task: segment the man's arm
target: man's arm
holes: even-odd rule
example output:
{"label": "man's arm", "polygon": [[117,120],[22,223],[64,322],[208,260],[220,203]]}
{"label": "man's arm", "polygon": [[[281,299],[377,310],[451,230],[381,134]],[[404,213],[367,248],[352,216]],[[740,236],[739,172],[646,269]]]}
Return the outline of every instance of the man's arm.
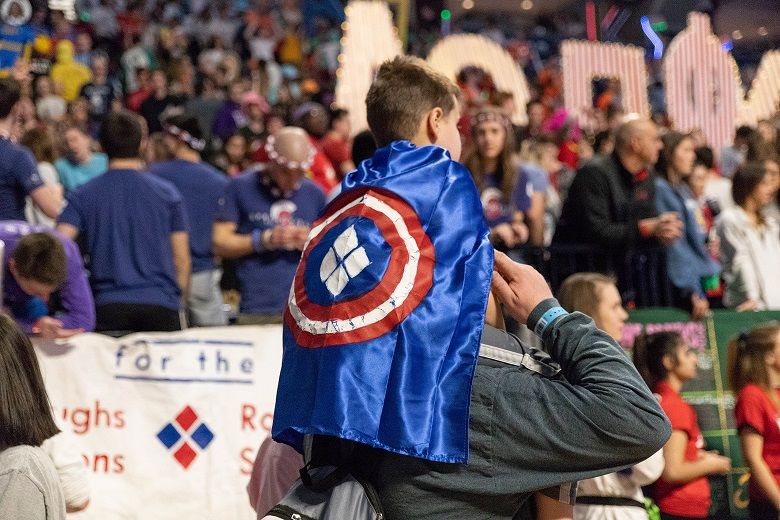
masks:
{"label": "man's arm", "polygon": [[64,223],[57,223],[56,230],[60,233],[72,240],[75,240],[79,234],[79,230],[74,226],[70,224]]}
{"label": "man's arm", "polygon": [[212,233],[212,248],[215,255],[224,258],[237,258],[251,254],[255,251],[253,245],[252,235],[246,235],[237,233],[237,225],[235,222],[223,221],[217,221],[213,224]]}
{"label": "man's arm", "polygon": [[[553,318],[541,332],[542,341],[547,351],[561,366],[565,380],[553,380],[529,374],[523,378],[506,379],[497,395],[494,410],[507,414],[493,419],[513,430],[523,444],[522,449],[502,449],[508,466],[526,469],[541,487],[587,478],[614,471],[645,459],[660,449],[671,434],[670,424],[657,401],[617,343],[605,333],[597,329],[591,319],[579,312]],[[496,252],[493,289],[508,313],[534,330],[549,310],[557,306],[543,277],[530,267],[514,263],[506,255]]]}
{"label": "man's arm", "polygon": [[36,189],[30,193],[30,196],[36,206],[49,218],[56,219],[59,214],[62,207],[63,200],[61,192],[55,185],[45,185]]}
{"label": "man's arm", "polygon": [[191,270],[191,258],[190,254],[188,233],[185,231],[176,231],[170,234],[174,265],[176,271],[177,283],[180,289],[182,296],[182,300],[186,301],[188,295]]}

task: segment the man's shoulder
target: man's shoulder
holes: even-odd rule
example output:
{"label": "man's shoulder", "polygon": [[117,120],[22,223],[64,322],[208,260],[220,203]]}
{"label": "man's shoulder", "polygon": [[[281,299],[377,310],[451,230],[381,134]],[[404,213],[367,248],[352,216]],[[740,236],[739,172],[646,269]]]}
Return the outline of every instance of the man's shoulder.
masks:
{"label": "man's shoulder", "polygon": [[29,149],[19,144],[10,141],[6,139],[0,139],[0,161],[6,165],[6,170],[10,165],[15,167],[22,161],[34,164],[36,164],[34,157]]}
{"label": "man's shoulder", "polygon": [[309,179],[303,179],[297,193],[316,198],[314,200],[325,199],[325,195],[321,187]]}
{"label": "man's shoulder", "polygon": [[164,178],[151,174],[148,172],[137,172],[138,183],[145,184],[153,189],[161,198],[173,201],[181,200],[181,194],[174,184]]}
{"label": "man's shoulder", "polygon": [[617,171],[617,164],[612,156],[596,156],[584,164],[578,171],[576,178],[583,175],[590,178],[603,178],[615,174]]}

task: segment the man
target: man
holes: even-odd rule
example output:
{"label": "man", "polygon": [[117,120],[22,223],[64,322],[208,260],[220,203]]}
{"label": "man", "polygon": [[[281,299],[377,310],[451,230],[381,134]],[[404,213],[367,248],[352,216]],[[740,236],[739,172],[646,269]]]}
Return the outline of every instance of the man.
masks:
{"label": "man", "polygon": [[[555,302],[544,279],[533,268],[516,264],[491,248],[478,194],[468,171],[460,163],[459,111],[456,86],[417,58],[399,57],[381,66],[366,98],[368,123],[381,149],[343,181],[344,192],[330,205],[312,229],[290,294],[285,315],[284,352],[272,432],[275,439],[301,451],[311,438],[312,465],[345,464],[375,487],[387,518],[512,519],[531,492],[623,468],[656,452],[670,435],[669,424],[655,399],[619,346],[582,314],[568,314]],[[497,309],[490,281],[498,300],[516,320],[527,324],[539,335],[550,357],[528,349],[507,334],[482,324]]]}
{"label": "man", "polygon": [[102,51],[98,51],[92,54],[90,66],[93,79],[81,88],[80,97],[85,98],[89,105],[90,121],[94,128],[98,129],[106,115],[112,110],[117,110],[121,109],[123,93],[120,83],[115,79],[108,76],[109,57]]}
{"label": "man", "polygon": [[59,217],[57,230],[72,239],[84,234],[86,252],[89,256],[90,279],[96,304],[97,331],[165,331],[180,330],[182,326],[179,312],[182,300],[186,297],[190,274],[190,260],[186,213],[181,196],[172,184],[142,171],[144,164],[140,157],[143,134],[141,123],[136,115],[125,111],[111,112],[106,118],[100,132],[100,143],[109,160],[108,171],[77,189],[68,196],[68,205]]}
{"label": "man", "polygon": [[192,324],[198,326],[218,326],[227,324],[227,318],[222,308],[223,300],[219,285],[221,274],[214,260],[211,244],[212,227],[218,212],[218,202],[228,183],[227,178],[217,170],[201,161],[201,152],[206,145],[198,121],[194,117],[181,115],[170,118],[165,123],[165,139],[167,147],[175,158],[171,160],[154,163],[150,168],[151,172],[174,185],[182,195],[188,216],[190,254],[192,259],[192,272],[188,302],[188,307]]}
{"label": "man", "polygon": [[95,330],[95,314],[94,303],[78,247],[72,240],[43,226],[35,226],[19,221],[2,221],[0,225],[0,241],[4,242],[3,263],[3,307],[7,309],[26,334],[37,334],[46,339],[66,338],[82,332]]}
{"label": "man", "polygon": [[662,145],[655,124],[645,119],[634,119],[622,124],[616,131],[614,153],[607,157],[598,157],[582,167],[575,177],[569,190],[553,240],[553,244],[585,244],[603,248],[619,253],[638,245],[670,244],[681,237],[682,223],[675,213],[657,214],[654,203],[655,192],[652,168],[656,162]]}
{"label": "man", "polygon": [[168,85],[168,81],[164,71],[160,70],[154,70],[151,76],[151,84],[153,91],[151,95],[140,104],[140,113],[146,121],[149,134],[163,131],[162,122],[166,117],[173,115],[172,111],[180,110],[187,100],[183,96],[174,95],[169,93]]}
{"label": "man", "polygon": [[36,160],[28,149],[18,145],[10,140],[15,118],[15,109],[21,97],[20,83],[11,77],[0,78],[0,220],[24,220],[24,213],[26,202],[26,196],[30,196],[34,204],[48,217],[56,218],[62,204],[62,199],[56,187],[45,185],[38,172]]}
{"label": "man", "polygon": [[104,173],[108,168],[108,157],[103,153],[92,151],[92,139],[79,126],[68,126],[64,133],[64,139],[67,151],[66,156],[55,160],[55,166],[61,183],[67,191],[72,191],[92,179]]}
{"label": "man", "polygon": [[285,127],[274,137],[269,137],[265,146],[269,161],[231,180],[220,203],[221,209],[213,230],[213,250],[219,257],[239,259],[237,270],[241,296],[239,324],[280,323],[292,280],[312,223],[325,205],[325,196],[314,183],[304,178],[304,172],[310,167],[314,152],[306,132],[299,128]]}

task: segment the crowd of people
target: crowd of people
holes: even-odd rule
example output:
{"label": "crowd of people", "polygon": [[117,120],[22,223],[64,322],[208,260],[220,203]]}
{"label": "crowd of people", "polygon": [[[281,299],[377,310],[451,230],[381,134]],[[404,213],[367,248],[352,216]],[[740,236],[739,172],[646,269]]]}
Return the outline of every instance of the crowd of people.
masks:
{"label": "crowd of people", "polygon": [[[144,138],[130,169],[147,170],[173,185],[182,198],[179,229],[155,232],[156,242],[169,234],[178,243],[155,255],[130,243],[97,240],[85,222],[60,222],[67,238],[78,234],[98,311],[97,330],[119,331],[180,326],[179,310],[186,310],[193,325],[279,321],[306,229],[347,174],[376,148],[368,131],[353,137],[346,111],[332,106],[340,30],[334,21],[320,16],[305,32],[299,1],[180,5],[176,2],[109,2],[79,2],[77,14],[33,7],[5,21],[5,33],[27,35],[14,60],[6,55],[6,72],[20,87],[5,86],[3,134],[9,176],[0,218],[50,226],[72,216],[73,208],[59,215],[65,199],[72,208],[91,196],[103,200],[114,194],[94,184],[88,196],[79,195],[79,188],[108,171],[120,169],[100,140],[106,117],[120,109],[139,114]],[[616,274],[621,294],[633,305],[631,257],[638,251],[652,251],[663,259],[663,269],[643,274],[652,283],[670,291],[671,299],[644,304],[670,304],[687,310],[697,320],[719,305],[740,310],[780,308],[780,288],[771,273],[771,261],[780,248],[775,218],[778,214],[777,118],[737,130],[733,146],[712,151],[701,130],[682,135],[656,123],[667,119],[641,120],[621,111],[619,82],[600,82],[588,122],[580,124],[563,111],[559,71],[552,60],[535,74],[535,97],[525,108],[529,124],[517,128],[509,118],[516,107],[511,95],[497,90],[487,72],[469,66],[457,76],[463,104],[460,127],[464,150],[462,161],[478,186],[494,245],[548,273],[555,289],[573,271],[594,270]],[[275,150],[275,137],[288,124],[303,129],[312,144],[311,156],[296,162],[307,178],[279,190],[269,172],[289,159]],[[153,305],[165,323],[131,324],[105,316],[118,313],[119,304]],[[127,221],[133,204],[145,208],[146,201],[135,196],[110,211]],[[62,325],[62,331],[91,330],[96,325],[87,320]],[[46,306],[29,305],[23,318],[35,322]],[[190,267],[184,259],[180,234],[188,231]],[[153,258],[160,272],[132,272]],[[238,311],[238,319],[223,306],[222,294]],[[244,289],[260,285],[267,289],[262,294]],[[57,300],[67,313],[74,302]],[[53,291],[41,291],[44,302]]]}
{"label": "crowd of people", "polygon": [[[369,119],[370,130],[353,135],[346,110],[333,106],[340,36],[337,22],[322,17],[306,31],[297,0],[197,3],[98,0],[77,3],[78,14],[29,5],[12,1],[0,35],[19,44],[0,52],[0,228],[3,307],[26,335],[63,339],[82,332],[174,331],[189,326],[282,323],[296,270],[313,224],[329,202],[339,197],[344,178],[383,145],[414,136],[414,131],[382,135],[383,121]],[[636,251],[656,251],[662,256],[672,304],[700,320],[715,306],[743,311],[780,309],[778,194],[780,190],[779,117],[736,130],[733,146],[713,151],[700,130],[684,134],[669,129],[664,117],[646,119],[622,112],[619,85],[609,81],[596,97],[588,124],[579,124],[562,109],[560,74],[552,61],[536,77],[526,127],[512,125],[513,96],[497,90],[484,70],[466,68],[457,77],[458,123],[427,142],[444,148],[467,169],[478,191],[491,245],[521,262],[561,263],[559,298],[563,309],[587,313],[615,342],[621,338],[627,282],[619,266]],[[623,507],[636,512],[643,486],[658,479],[655,497],[667,517],[705,517],[710,504],[706,475],[729,472],[729,459],[702,451],[695,412],[678,396],[683,383],[695,377],[696,357],[677,334],[642,337],[635,346],[636,365],[647,384],[658,394],[673,431],[663,450],[630,469],[580,482],[580,495],[588,498],[572,511],[576,518],[601,518],[598,508]],[[779,330],[770,324],[745,334],[732,343],[732,386],[738,394],[737,418],[745,457],[751,469],[751,513],[754,518],[776,518],[780,506],[779,465],[773,452],[780,431],[773,419],[780,402],[774,391],[780,371]],[[37,446],[57,430],[45,420],[26,433],[2,430],[5,417],[0,417],[2,465],[34,467],[46,504],[57,497],[39,453],[7,450],[16,445]],[[35,395],[26,406],[45,401],[39,374],[25,361],[25,383],[10,361],[1,367]],[[340,294],[352,276],[340,257],[330,271],[318,273],[332,294]],[[601,273],[577,273],[582,255]],[[23,350],[23,338],[3,331],[3,340]],[[374,105],[408,104],[391,96]],[[30,416],[28,411],[0,409],[1,414]],[[82,487],[72,507],[85,507]],[[623,497],[623,503],[603,502],[602,496]]]}

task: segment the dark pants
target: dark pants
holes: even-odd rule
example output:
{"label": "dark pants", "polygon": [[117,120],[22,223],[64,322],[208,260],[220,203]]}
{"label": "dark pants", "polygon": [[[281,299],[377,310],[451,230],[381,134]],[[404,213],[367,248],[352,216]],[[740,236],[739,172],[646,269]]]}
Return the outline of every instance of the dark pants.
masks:
{"label": "dark pants", "polygon": [[770,501],[762,501],[750,500],[748,507],[750,520],[763,520],[765,519],[778,520],[778,511]]}
{"label": "dark pants", "polygon": [[108,332],[118,336],[124,333],[150,331],[175,331],[183,329],[178,310],[150,304],[138,304],[117,303],[96,306],[96,315],[97,321],[96,332]]}

